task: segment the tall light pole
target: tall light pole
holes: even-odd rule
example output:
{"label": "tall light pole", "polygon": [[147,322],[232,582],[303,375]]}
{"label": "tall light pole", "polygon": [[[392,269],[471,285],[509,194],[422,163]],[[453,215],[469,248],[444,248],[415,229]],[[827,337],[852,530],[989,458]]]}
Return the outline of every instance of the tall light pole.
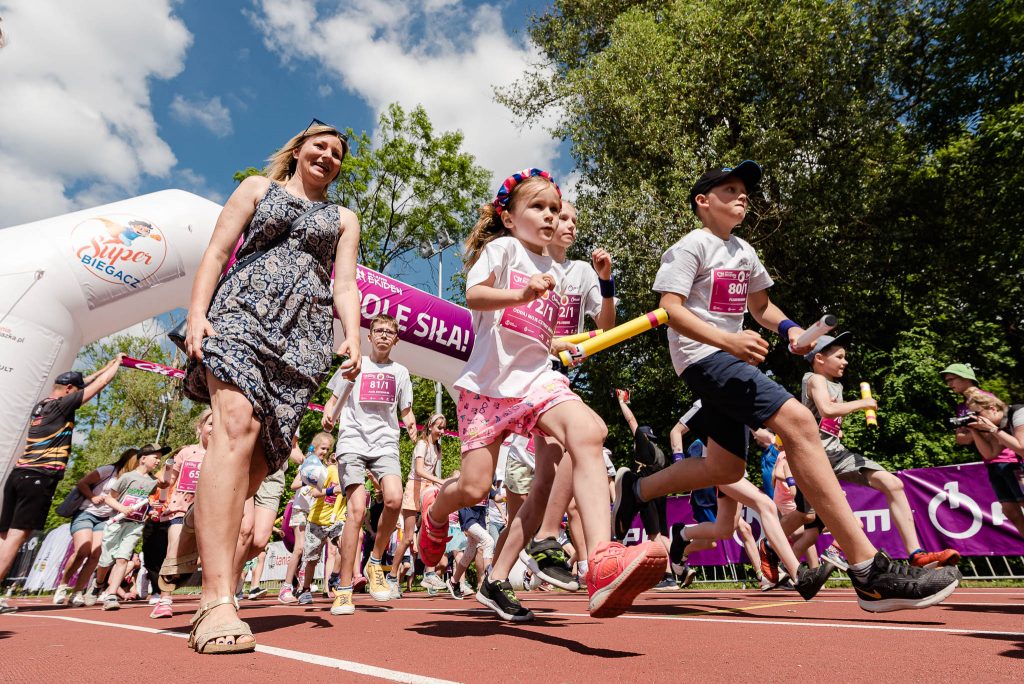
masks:
{"label": "tall light pole", "polygon": [[[443,251],[456,243],[444,229],[440,228],[436,233],[434,242],[424,239],[420,241],[419,252],[420,256],[428,260],[434,256],[438,256],[438,298],[444,299],[443,288]],[[435,381],[435,413],[441,413],[442,405],[442,386],[439,381]]]}

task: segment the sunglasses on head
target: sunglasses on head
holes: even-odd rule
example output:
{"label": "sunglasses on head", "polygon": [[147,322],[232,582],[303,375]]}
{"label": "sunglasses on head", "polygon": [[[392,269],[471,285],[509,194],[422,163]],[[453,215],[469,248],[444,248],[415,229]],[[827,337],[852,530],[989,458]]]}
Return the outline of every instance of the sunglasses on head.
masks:
{"label": "sunglasses on head", "polygon": [[346,149],[348,146],[348,140],[346,135],[337,128],[337,127],[322,121],[314,117],[303,132],[302,135],[304,138],[311,128],[316,125],[327,127],[333,129],[345,143]]}

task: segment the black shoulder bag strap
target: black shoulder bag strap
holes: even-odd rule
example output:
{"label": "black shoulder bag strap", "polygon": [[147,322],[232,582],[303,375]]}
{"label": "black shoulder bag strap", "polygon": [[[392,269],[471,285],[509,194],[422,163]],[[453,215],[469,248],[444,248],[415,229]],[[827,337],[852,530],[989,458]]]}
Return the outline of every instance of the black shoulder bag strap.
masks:
{"label": "black shoulder bag strap", "polygon": [[[220,278],[211,296],[211,302],[216,296],[220,289],[229,279],[243,268],[285,242],[291,234],[291,227],[322,208],[329,206],[329,202],[317,202],[292,222],[291,226],[273,239],[261,250],[257,250],[242,259],[236,261]],[[186,353],[185,340],[187,333],[187,318],[168,333],[169,339],[180,349]]]}

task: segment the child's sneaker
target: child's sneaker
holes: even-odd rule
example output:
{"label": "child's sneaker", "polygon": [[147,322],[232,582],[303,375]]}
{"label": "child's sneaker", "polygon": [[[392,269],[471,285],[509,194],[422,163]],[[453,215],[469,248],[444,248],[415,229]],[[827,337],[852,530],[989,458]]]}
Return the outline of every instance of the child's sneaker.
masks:
{"label": "child's sneaker", "polygon": [[255,600],[261,598],[267,594],[267,590],[261,586],[254,587],[256,588],[251,588],[248,594],[248,600]]}
{"label": "child's sneaker", "polygon": [[932,552],[918,551],[910,555],[909,562],[912,566],[923,568],[931,568],[956,566],[960,560],[960,553],[952,549],[946,549],[938,552]]}
{"label": "child's sneaker", "polygon": [[678,573],[679,581],[679,588],[685,589],[692,585],[698,572],[688,565],[683,565],[683,573]]}
{"label": "child's sneaker", "polygon": [[160,598],[148,617],[155,619],[162,618],[168,618],[173,617],[172,604],[172,600],[168,598],[169,599]]}
{"label": "child's sneaker", "polygon": [[152,594],[148,599],[147,603],[151,606],[155,606],[160,602],[161,598],[159,594]]}
{"label": "child's sneaker", "polygon": [[6,598],[0,598],[0,614],[7,614],[17,612],[18,608],[9,604]]}
{"label": "child's sneaker", "polygon": [[102,608],[104,611],[117,610],[120,608],[120,603],[117,596],[113,594],[108,594],[102,597]]}
{"label": "child's sneaker", "polygon": [[579,585],[576,577],[573,573],[566,554],[562,547],[553,536],[539,541],[531,539],[524,549],[520,551],[519,558],[535,575],[550,584],[565,590],[574,592],[579,590]]}
{"label": "child's sneaker", "polygon": [[399,584],[399,580],[386,574],[385,578],[390,588],[390,599],[398,599],[402,598],[402,592]]}
{"label": "child's sneaker", "polygon": [[284,604],[293,604],[297,602],[292,586],[288,584],[283,584],[279,591],[278,601]]}
{"label": "child's sneaker", "polygon": [[671,541],[669,553],[670,562],[673,573],[679,576],[683,576],[688,567],[686,565],[686,552],[691,540],[685,538],[684,531],[686,526],[682,522],[672,526],[670,532],[670,537]]}
{"label": "child's sneaker", "polygon": [[71,599],[70,604],[73,607],[82,607],[86,605],[84,596],[83,592],[75,592]]}
{"label": "child's sneaker", "polygon": [[355,611],[355,607],[352,598],[352,591],[339,591],[335,592],[335,598],[329,613],[333,615],[352,615]]}
{"label": "child's sneaker", "polygon": [[821,562],[817,568],[812,569],[805,565],[799,565],[795,587],[797,591],[804,600],[809,601],[817,594],[827,581],[835,569],[829,562]]}
{"label": "child's sneaker", "polygon": [[375,563],[368,561],[364,568],[364,573],[367,579],[367,591],[374,600],[381,602],[385,602],[391,600],[391,588],[385,577],[385,573],[380,563]]}
{"label": "child's sneaker", "polygon": [[762,539],[759,543],[757,547],[760,559],[760,566],[762,573],[774,586],[781,582],[779,571],[779,559],[776,553],[769,547],[766,539]]}
{"label": "child's sneaker", "polygon": [[367,584],[367,578],[362,575],[358,575],[353,578],[353,592],[356,593],[362,592],[365,588]]}
{"label": "child's sneaker", "polygon": [[85,592],[83,596],[83,602],[86,607],[93,607],[98,601],[98,595],[91,590]]}
{"label": "child's sneaker", "polygon": [[953,593],[962,576],[956,568],[948,567],[928,569],[895,562],[882,551],[878,551],[873,560],[866,579],[859,579],[852,567],[849,574],[861,608],[869,612],[886,612],[905,609],[922,609],[939,603]]}
{"label": "child's sneaker", "polygon": [[461,582],[457,583],[450,579],[446,582],[446,586],[452,598],[458,600],[463,600],[464,594]]}
{"label": "child's sneaker", "polygon": [[533,613],[521,605],[511,585],[508,580],[497,582],[485,577],[476,596],[477,601],[491,609],[504,620],[514,622],[526,622],[533,619]]}
{"label": "child's sneaker", "polygon": [[424,495],[421,510],[421,521],[418,539],[421,559],[425,566],[431,567],[436,566],[444,555],[445,548],[449,540],[447,523],[445,522],[442,529],[435,528],[434,523],[430,520],[429,511],[437,496],[437,490],[432,488]]}
{"label": "child's sneaker", "polygon": [[621,540],[625,539],[635,517],[643,505],[634,493],[634,485],[638,478],[629,468],[620,468],[616,473],[614,482],[615,490],[615,500],[613,505],[612,516],[613,528],[612,533],[614,538]]}
{"label": "child's sneaker", "polygon": [[314,600],[311,591],[307,589],[301,592],[299,596],[297,601],[298,605],[308,605],[312,604]]}
{"label": "child's sneaker", "polygon": [[849,566],[840,549],[833,543],[820,554],[820,559],[829,563],[841,570],[846,571]]}
{"label": "child's sneaker", "polygon": [[616,542],[603,542],[597,546],[590,558],[587,582],[590,596],[589,609],[590,615],[595,618],[614,617],[626,611],[638,595],[658,583],[663,576],[666,567],[667,553],[663,545],[657,542],[648,542],[627,548]]}
{"label": "child's sneaker", "polygon": [[775,584],[762,574],[758,576],[759,587],[760,591],[765,592],[769,591],[775,588]]}
{"label": "child's sneaker", "polygon": [[67,602],[68,596],[68,585],[64,584],[60,584],[57,588],[52,599],[54,605],[63,605]]}
{"label": "child's sneaker", "polygon": [[670,576],[665,576],[662,581],[655,585],[652,589],[656,591],[674,591],[679,588],[674,578]]}

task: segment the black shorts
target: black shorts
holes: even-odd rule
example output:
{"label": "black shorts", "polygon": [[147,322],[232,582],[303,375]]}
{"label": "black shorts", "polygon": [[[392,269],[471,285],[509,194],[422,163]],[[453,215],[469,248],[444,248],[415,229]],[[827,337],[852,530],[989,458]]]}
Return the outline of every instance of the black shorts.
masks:
{"label": "black shorts", "polygon": [[649,538],[653,539],[658,534],[667,537],[669,536],[669,529],[667,521],[667,506],[666,497],[659,497],[645,503],[640,509],[640,515],[643,526]]}
{"label": "black shorts", "polygon": [[168,544],[168,530],[171,525],[170,521],[160,522],[150,520],[145,523],[142,536],[142,556],[145,562],[144,564],[148,572],[148,576],[155,580],[166,557]]}
{"label": "black shorts", "polygon": [[2,509],[0,513],[0,533],[6,533],[9,529],[30,530],[42,530],[45,526],[47,517],[57,487],[63,476],[63,471],[52,474],[26,469],[14,468],[4,487],[4,497]]}
{"label": "black shorts", "polygon": [[1022,467],[1020,463],[985,463],[990,483],[999,502],[1024,502],[1024,495],[1017,477]]}
{"label": "black shorts", "polygon": [[693,417],[707,433],[708,437],[734,455],[745,460],[749,435],[748,427],[759,428],[775,414],[792,395],[753,366],[724,351],[719,351],[685,368],[681,377],[702,401],[701,410]]}
{"label": "black shorts", "polygon": [[824,529],[824,524],[811,505],[806,500],[801,490],[798,488],[795,497],[796,511],[806,514],[811,514],[815,516],[813,522],[805,525],[805,527],[812,528],[816,528],[820,531]]}

